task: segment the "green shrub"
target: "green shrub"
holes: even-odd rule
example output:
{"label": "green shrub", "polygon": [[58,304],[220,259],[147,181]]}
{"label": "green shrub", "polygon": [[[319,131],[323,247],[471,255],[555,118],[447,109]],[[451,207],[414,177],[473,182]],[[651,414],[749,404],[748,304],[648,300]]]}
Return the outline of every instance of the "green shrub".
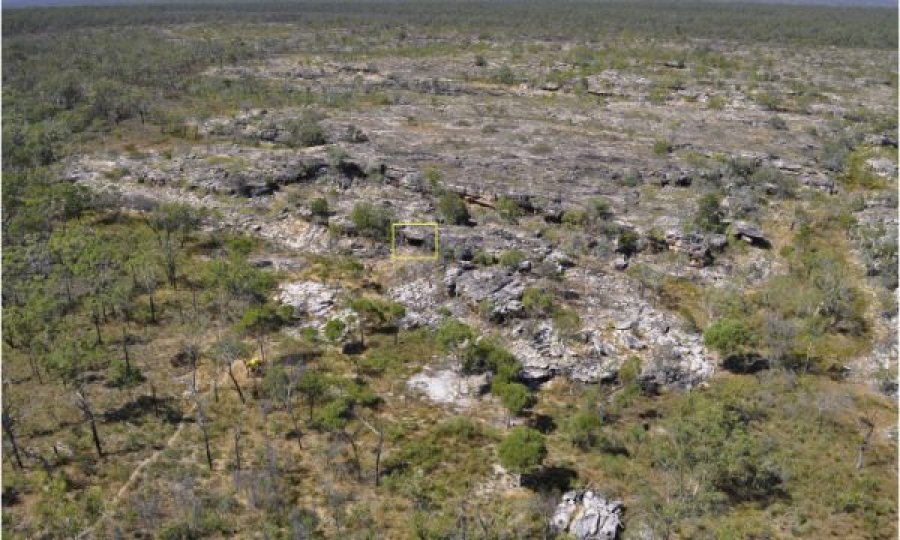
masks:
{"label": "green shrub", "polygon": [[554,305],[552,293],[542,288],[533,286],[527,286],[523,292],[522,303],[525,310],[529,313],[534,316],[546,315],[551,313]]}
{"label": "green shrub", "polygon": [[627,385],[637,380],[642,371],[641,359],[639,357],[632,355],[620,366],[618,373],[618,378],[620,382]]}
{"label": "green shrub", "polygon": [[764,91],[759,93],[754,96],[756,102],[766,110],[773,111],[780,111],[785,109],[784,101],[781,95],[775,92]]}
{"label": "green shrub", "polygon": [[386,208],[366,202],[361,202],[356,204],[351,212],[350,217],[351,222],[353,223],[358,234],[370,238],[378,240],[387,240],[389,237],[391,224],[393,220],[393,214]]}
{"label": "green shrub", "polygon": [[718,233],[722,233],[726,230],[726,225],[723,220],[724,216],[721,206],[721,197],[717,194],[713,193],[709,193],[700,198],[696,212],[693,221],[695,227],[702,232]]}
{"label": "green shrub", "polygon": [[324,326],[324,334],[326,339],[332,342],[336,342],[343,336],[346,326],[342,320],[338,319],[329,319]]}
{"label": "green shrub", "polygon": [[789,130],[786,121],[781,117],[777,115],[773,115],[773,116],[769,118],[768,123],[772,129],[780,131],[784,131]]}
{"label": "green shrub", "polygon": [[492,254],[488,252],[484,251],[479,251],[475,253],[472,259],[473,263],[480,266],[489,266],[493,265],[497,263],[496,257]]}
{"label": "green shrub", "polygon": [[754,417],[754,412],[738,399],[721,396],[711,397],[691,394],[676,407],[669,427],[670,439],[654,448],[654,463],[658,468],[674,471],[689,471],[696,483],[697,501],[705,501],[712,506],[717,506],[727,499],[736,502],[768,499],[782,490],[783,474],[781,466],[777,463],[774,443],[764,438],[751,428],[748,419]]}
{"label": "green shrub", "polygon": [[527,387],[520,383],[510,382],[500,380],[493,383],[491,389],[492,393],[498,397],[510,415],[518,416],[527,409],[535,404],[535,399]]}
{"label": "green shrub", "polygon": [[524,427],[516,427],[511,430],[509,434],[501,443],[498,450],[500,461],[504,468],[516,474],[524,474],[532,472],[540,467],[547,455],[547,451],[543,435],[536,430]]}
{"label": "green shrub", "polygon": [[516,80],[515,75],[511,69],[508,65],[502,65],[499,69],[496,75],[496,81],[501,84],[510,85],[515,84]]}
{"label": "green shrub", "polygon": [[518,219],[524,215],[524,212],[518,203],[514,200],[505,196],[501,196],[497,201],[495,207],[496,210],[501,217],[508,222],[512,223],[516,223]]}
{"label": "green shrub", "polygon": [[627,258],[638,252],[638,245],[639,237],[636,232],[630,229],[623,229],[620,230],[617,242],[617,246],[616,250],[620,253],[624,254]]}
{"label": "green shrub", "polygon": [[707,327],[703,334],[704,344],[716,350],[721,354],[726,357],[745,352],[755,344],[756,339],[751,329],[742,321],[734,319],[720,319]]}
{"label": "green shrub", "polygon": [[672,143],[668,140],[664,139],[658,139],[654,141],[653,150],[654,154],[661,155],[665,155],[670,153],[673,151],[673,147]]}
{"label": "green shrub", "polygon": [[793,197],[797,188],[795,179],[784,174],[777,168],[769,166],[759,167],[751,176],[750,180],[755,186],[768,185],[774,186],[776,190],[776,195],[782,197]]}
{"label": "green shrub", "polygon": [[596,221],[603,221],[609,219],[612,215],[611,207],[608,200],[602,197],[597,197],[589,200],[588,203],[588,215],[591,220]]}
{"label": "green shrub", "polygon": [[[884,178],[875,173],[867,164],[866,160],[875,154],[871,150],[857,149],[847,155],[844,165],[844,173],[841,178],[842,182],[847,186],[852,188],[879,189],[884,187],[886,183]],[[896,154],[890,158],[896,162]]]}
{"label": "green shrub", "polygon": [[707,102],[707,107],[712,110],[720,110],[724,109],[726,102],[723,96],[714,95],[709,98]]}
{"label": "green shrub", "polygon": [[562,223],[573,228],[584,226],[588,221],[587,211],[576,208],[567,210],[563,215],[562,219]]}
{"label": "green shrub", "polygon": [[108,379],[108,385],[117,388],[132,388],[144,382],[145,378],[138,367],[130,366],[123,361],[115,361],[112,366]]}
{"label": "green shrub", "polygon": [[442,174],[440,170],[434,167],[428,166],[423,171],[423,176],[425,180],[428,184],[431,189],[435,191],[439,191],[443,189],[442,186]]}
{"label": "green shrub", "polygon": [[463,199],[458,194],[451,192],[444,192],[441,196],[436,207],[446,223],[457,225],[464,225],[469,223],[470,219],[470,215],[467,207]]}
{"label": "green shrub", "polygon": [[553,311],[552,318],[553,324],[556,329],[561,335],[569,337],[577,333],[581,328],[582,322],[576,310],[570,308],[560,307]]}
{"label": "green shrub", "polygon": [[469,326],[455,319],[449,318],[442,322],[435,335],[435,341],[439,350],[445,353],[454,351],[464,343],[473,340],[477,335],[475,331]]}
{"label": "green shrub", "polygon": [[314,113],[307,111],[302,115],[301,119],[289,121],[284,128],[289,134],[288,145],[296,147],[307,147],[323,145],[327,143],[324,131],[320,125],[317,117]]}
{"label": "green shrub", "polygon": [[310,203],[309,209],[313,216],[321,218],[327,218],[329,214],[329,207],[328,203],[326,199],[321,197],[313,199]]}
{"label": "green shrub", "polygon": [[595,411],[586,411],[577,412],[567,419],[564,426],[564,432],[566,437],[570,443],[583,451],[586,451],[597,446],[603,435],[601,430],[602,422],[599,414]]}
{"label": "green shrub", "polygon": [[507,381],[514,379],[522,368],[519,361],[496,341],[490,338],[483,338],[470,344],[463,352],[462,371],[468,374],[482,373],[489,371],[495,375],[496,380]]}
{"label": "green shrub", "polygon": [[500,254],[499,261],[500,264],[511,269],[517,268],[526,259],[526,255],[522,250],[505,250]]}

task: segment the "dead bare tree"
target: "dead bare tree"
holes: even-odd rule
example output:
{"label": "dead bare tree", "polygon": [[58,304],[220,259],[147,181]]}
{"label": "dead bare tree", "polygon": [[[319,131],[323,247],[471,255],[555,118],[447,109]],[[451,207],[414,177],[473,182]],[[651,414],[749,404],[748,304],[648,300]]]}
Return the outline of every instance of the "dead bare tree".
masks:
{"label": "dead bare tree", "polygon": [[213,354],[217,363],[223,366],[237,393],[242,403],[245,404],[246,400],[242,390],[235,376],[233,367],[235,363],[243,358],[245,349],[240,342],[232,337],[225,337],[216,343],[213,350]]}
{"label": "dead bare tree", "polygon": [[15,422],[9,409],[7,396],[4,395],[2,411],[2,423],[4,433],[12,448],[16,463],[20,469],[24,469],[21,458],[19,447],[14,432]]}
{"label": "dead bare tree", "polygon": [[856,469],[859,470],[864,467],[865,455],[871,440],[871,437],[874,431],[874,422],[867,416],[859,418],[865,432],[863,438],[858,448],[858,455],[856,465]]}
{"label": "dead bare tree", "polygon": [[241,471],[241,459],[240,448],[241,432],[239,427],[234,428],[234,446],[235,462],[235,466],[236,470]]}
{"label": "dead bare tree", "polygon": [[96,425],[96,419],[85,392],[83,388],[80,388],[75,391],[76,405],[82,412],[85,418],[90,424],[92,437],[98,456],[102,459],[104,455],[101,442]]}
{"label": "dead bare tree", "polygon": [[380,477],[381,471],[380,466],[384,443],[384,429],[379,425],[374,425],[361,416],[357,416],[361,423],[378,437],[378,442],[374,452],[375,456],[375,460],[374,483],[377,488],[380,484]]}
{"label": "dead bare tree", "polygon": [[207,420],[203,408],[202,401],[196,389],[196,385],[192,385],[191,392],[197,413],[197,419],[204,441],[205,452],[209,470],[213,471],[213,462],[211,453]]}
{"label": "dead bare tree", "polygon": [[337,433],[338,436],[342,438],[345,442],[349,444],[352,450],[354,461],[357,480],[361,482],[362,480],[362,468],[358,446],[355,439],[357,435],[357,432],[350,433],[345,429],[340,429]]}
{"label": "dead bare tree", "polygon": [[294,395],[297,389],[297,385],[301,375],[302,371],[294,366],[289,373],[288,378],[288,382],[285,394],[285,405],[294,426],[294,433],[297,438],[298,445],[302,448],[301,434],[299,413],[294,405]]}
{"label": "dead bare tree", "polygon": [[130,374],[131,372],[130,356],[128,348],[128,343],[127,324],[123,321],[122,328],[122,346],[124,357],[126,373]]}

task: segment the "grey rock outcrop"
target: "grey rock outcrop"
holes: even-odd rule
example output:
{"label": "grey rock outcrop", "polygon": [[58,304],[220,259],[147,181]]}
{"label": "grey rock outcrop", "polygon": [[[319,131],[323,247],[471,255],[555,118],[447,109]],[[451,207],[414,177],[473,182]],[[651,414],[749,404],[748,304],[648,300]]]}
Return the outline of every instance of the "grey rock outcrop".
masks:
{"label": "grey rock outcrop", "polygon": [[394,300],[404,305],[406,309],[406,314],[400,322],[402,328],[414,328],[428,326],[435,326],[440,322],[441,316],[437,313],[438,303],[438,289],[433,278],[420,278],[400,285],[389,290],[387,295]]}
{"label": "grey rock outcrop", "polygon": [[741,239],[751,244],[763,247],[767,247],[771,244],[759,226],[747,222],[740,221],[733,223],[733,233],[736,238]]}
{"label": "grey rock outcrop", "polygon": [[481,307],[487,301],[487,308],[486,317],[493,322],[500,322],[520,315],[524,309],[521,300],[525,285],[517,275],[503,269],[491,267],[479,269],[462,273],[455,281],[453,288],[456,295],[475,305]]}
{"label": "grey rock outcrop", "polygon": [[428,368],[410,378],[407,383],[408,388],[421,393],[430,400],[436,403],[451,405],[461,408],[465,408],[474,404],[476,399],[486,392],[490,388],[491,378],[489,373],[467,376],[463,375],[454,369],[435,369]]}
{"label": "grey rock outcrop", "polygon": [[576,490],[565,493],[555,511],[551,521],[552,528],[561,533],[566,532],[578,540],[615,540],[622,526],[621,515],[624,504],[620,501],[610,501],[591,490]]}
{"label": "grey rock outcrop", "polygon": [[692,265],[702,267],[710,265],[714,260],[715,255],[723,251],[727,244],[727,237],[722,234],[683,233],[677,229],[669,229],[665,235],[665,240],[670,249],[688,254]]}
{"label": "grey rock outcrop", "polygon": [[308,316],[316,319],[320,319],[330,313],[334,307],[338,293],[338,289],[317,282],[307,281],[283,283],[280,287],[276,298],[282,303],[293,307],[295,316]]}

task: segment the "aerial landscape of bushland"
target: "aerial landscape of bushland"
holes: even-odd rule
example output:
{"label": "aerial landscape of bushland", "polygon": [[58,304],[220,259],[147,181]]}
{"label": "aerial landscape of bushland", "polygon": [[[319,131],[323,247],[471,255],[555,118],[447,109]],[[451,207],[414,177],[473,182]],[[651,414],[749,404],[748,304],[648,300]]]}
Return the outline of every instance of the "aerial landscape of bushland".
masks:
{"label": "aerial landscape of bushland", "polygon": [[897,8],[704,2],[565,0],[301,0],[213,1],[2,9],[2,531],[4,538],[193,538],[642,539],[897,538],[897,224]]}

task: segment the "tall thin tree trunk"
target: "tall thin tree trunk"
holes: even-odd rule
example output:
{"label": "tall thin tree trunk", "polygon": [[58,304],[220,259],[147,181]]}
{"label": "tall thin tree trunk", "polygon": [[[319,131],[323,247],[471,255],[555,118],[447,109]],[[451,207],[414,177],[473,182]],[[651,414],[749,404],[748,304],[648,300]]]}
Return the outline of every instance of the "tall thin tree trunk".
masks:
{"label": "tall thin tree trunk", "polygon": [[234,444],[235,460],[235,464],[236,470],[240,471],[241,469],[240,439],[241,438],[240,429],[236,428],[234,432]]}
{"label": "tall thin tree trunk", "polygon": [[94,325],[96,333],[96,341],[97,345],[102,345],[103,343],[101,331],[100,326],[100,321],[101,321],[99,313],[94,312],[92,315],[92,321]]}
{"label": "tall thin tree trunk", "polygon": [[198,398],[195,392],[195,396],[198,418],[198,420],[204,440],[205,453],[209,469],[211,472],[213,469],[213,462],[211,454],[208,429],[202,407]]}
{"label": "tall thin tree trunk", "polygon": [[159,419],[159,412],[157,394],[155,385],[151,383],[151,387],[152,399],[154,410],[154,416]]}
{"label": "tall thin tree trunk", "polygon": [[126,373],[130,374],[131,372],[130,357],[127,344],[127,335],[126,326],[124,323],[122,326],[122,345],[124,356],[125,363],[126,367]]}
{"label": "tall thin tree trunk", "polygon": [[861,420],[866,429],[866,432],[862,441],[858,448],[858,456],[856,464],[856,469],[859,470],[863,468],[865,463],[865,453],[870,442],[870,440],[874,430],[874,424],[869,419],[865,418]]}
{"label": "tall thin tree trunk", "polygon": [[36,377],[39,383],[39,384],[43,384],[42,375],[41,377],[40,371],[38,367],[37,362],[32,353],[29,353],[29,362],[31,367],[32,375]]}
{"label": "tall thin tree trunk", "polygon": [[77,403],[85,418],[90,424],[93,442],[97,452],[98,456],[101,460],[104,456],[101,442],[96,424],[96,419],[91,407],[83,391],[79,389],[76,392]]}
{"label": "tall thin tree trunk", "polygon": [[265,355],[264,351],[262,331],[258,330],[256,334],[259,349],[260,353],[260,362],[264,364],[265,362]]}
{"label": "tall thin tree trunk", "polygon": [[230,363],[227,368],[227,372],[237,392],[242,403],[246,403],[244,395],[234,375],[232,366]]}
{"label": "tall thin tree trunk", "polygon": [[359,456],[358,448],[352,436],[344,430],[341,430],[340,433],[342,437],[346,440],[351,447],[353,453],[356,471],[357,480],[361,482],[362,480],[362,467],[361,462]]}
{"label": "tall thin tree trunk", "polygon": [[3,430],[6,435],[6,437],[9,441],[17,464],[19,469],[24,469],[22,462],[18,445],[13,431],[12,420],[8,413],[4,410],[2,417]]}
{"label": "tall thin tree trunk", "polygon": [[101,443],[96,425],[95,417],[92,414],[90,417],[90,422],[93,441],[97,452],[99,457],[103,458],[104,456]]}
{"label": "tall thin tree trunk", "polygon": [[149,292],[149,302],[151,318],[151,323],[156,324],[157,323],[156,314],[155,303],[154,299],[153,292]]}

